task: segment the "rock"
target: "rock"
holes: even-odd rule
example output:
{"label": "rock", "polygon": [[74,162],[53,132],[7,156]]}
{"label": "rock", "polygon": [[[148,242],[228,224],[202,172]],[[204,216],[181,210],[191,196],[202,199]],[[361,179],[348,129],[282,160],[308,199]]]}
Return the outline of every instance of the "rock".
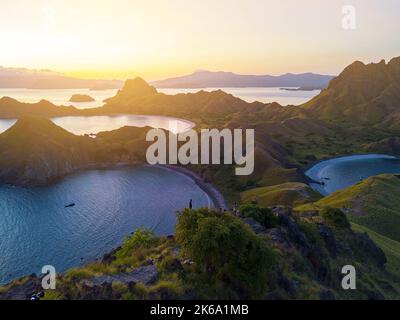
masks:
{"label": "rock", "polygon": [[287,238],[285,233],[279,228],[278,228],[267,229],[266,233],[270,238],[272,241],[280,245],[284,245],[287,248],[291,246]]}
{"label": "rock", "polygon": [[317,224],[317,227],[321,236],[325,243],[326,248],[333,258],[336,258],[338,249],[335,237],[331,229],[327,225],[323,224]]}
{"label": "rock", "polygon": [[194,262],[190,259],[185,259],[184,261],[183,259],[182,265],[192,265]]}
{"label": "rock", "polygon": [[245,223],[251,227],[256,234],[265,233],[266,233],[267,229],[255,220],[253,218],[249,217],[243,219],[244,223]]}
{"label": "rock", "polygon": [[147,265],[138,268],[128,273],[124,273],[113,275],[104,275],[95,278],[90,281],[95,286],[101,285],[105,283],[120,282],[125,284],[134,283],[142,283],[146,285],[149,284],[154,283],[158,276],[159,275],[157,267],[154,265]]}
{"label": "rock", "polygon": [[41,286],[41,279],[33,274],[22,281],[22,284],[15,284],[11,283],[11,284],[7,286],[9,288],[4,292],[0,292],[0,300],[29,300],[34,293],[38,292],[43,290]]}

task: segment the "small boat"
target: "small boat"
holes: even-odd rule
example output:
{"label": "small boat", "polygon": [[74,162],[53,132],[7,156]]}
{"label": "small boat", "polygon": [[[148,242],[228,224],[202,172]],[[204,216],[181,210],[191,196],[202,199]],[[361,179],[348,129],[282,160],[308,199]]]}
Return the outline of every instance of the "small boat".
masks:
{"label": "small boat", "polygon": [[75,203],[70,203],[72,204],[65,205],[65,209],[66,208],[74,207],[75,205]]}

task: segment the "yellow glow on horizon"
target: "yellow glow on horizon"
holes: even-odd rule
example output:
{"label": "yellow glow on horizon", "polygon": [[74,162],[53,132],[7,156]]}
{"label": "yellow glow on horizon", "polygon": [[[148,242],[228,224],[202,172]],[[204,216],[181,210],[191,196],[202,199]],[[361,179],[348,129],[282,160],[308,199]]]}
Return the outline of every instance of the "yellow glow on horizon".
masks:
{"label": "yellow glow on horizon", "polygon": [[273,74],[311,72],[334,74],[356,59],[372,61],[399,55],[400,43],[397,38],[400,28],[398,23],[400,8],[399,1],[389,0],[379,4],[373,0],[352,0],[357,9],[359,23],[356,30],[349,32],[341,28],[341,7],[348,2],[341,0],[322,3],[318,0],[310,0],[301,3],[297,0],[222,0],[217,2],[210,0],[197,1],[175,0],[87,0],[83,1],[41,0],[3,0],[0,12],[0,64],[9,67],[25,67],[35,69],[52,69],[72,76],[88,78],[113,78],[124,79],[137,76],[150,80],[190,73],[199,69],[215,71],[228,71],[245,74]]}

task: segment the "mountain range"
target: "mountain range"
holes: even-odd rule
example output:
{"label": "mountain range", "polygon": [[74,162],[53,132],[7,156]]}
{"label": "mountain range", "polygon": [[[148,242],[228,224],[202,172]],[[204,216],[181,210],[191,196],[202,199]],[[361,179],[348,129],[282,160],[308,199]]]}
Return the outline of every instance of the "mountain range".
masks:
{"label": "mountain range", "polygon": [[75,78],[66,76],[60,73],[48,70],[32,70],[24,68],[6,68],[0,66],[0,88],[15,88],[38,89],[74,89],[87,88],[100,90],[109,89],[114,89],[122,87],[123,82],[119,80],[106,80],[84,79]]}
{"label": "mountain range", "polygon": [[218,88],[231,87],[300,87],[310,89],[321,89],[326,87],[333,76],[310,73],[295,74],[289,73],[280,76],[264,75],[243,75],[227,72],[196,71],[193,74],[151,82],[151,84],[159,88],[207,88],[214,87]]}

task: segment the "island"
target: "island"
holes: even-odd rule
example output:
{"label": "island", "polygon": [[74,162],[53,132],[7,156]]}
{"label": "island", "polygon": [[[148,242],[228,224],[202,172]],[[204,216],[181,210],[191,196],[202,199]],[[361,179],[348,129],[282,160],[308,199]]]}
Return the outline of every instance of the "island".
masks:
{"label": "island", "polygon": [[72,102],[94,102],[95,100],[95,99],[88,95],[82,94],[75,94],[73,95],[72,95],[69,101]]}

